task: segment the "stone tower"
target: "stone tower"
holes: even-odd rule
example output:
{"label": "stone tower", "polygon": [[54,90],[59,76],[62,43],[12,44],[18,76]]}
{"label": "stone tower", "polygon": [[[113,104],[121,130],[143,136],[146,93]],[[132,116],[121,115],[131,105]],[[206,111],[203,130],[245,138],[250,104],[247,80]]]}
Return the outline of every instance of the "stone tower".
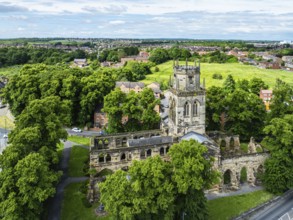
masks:
{"label": "stone tower", "polygon": [[195,62],[194,66],[189,66],[187,60],[185,65],[179,65],[178,60],[173,65],[173,70],[174,74],[171,83],[169,102],[169,119],[168,124],[169,130],[169,134],[174,135],[183,135],[191,131],[193,131],[201,134],[205,134],[205,90],[204,85],[200,86],[200,62],[197,67],[196,62]]}

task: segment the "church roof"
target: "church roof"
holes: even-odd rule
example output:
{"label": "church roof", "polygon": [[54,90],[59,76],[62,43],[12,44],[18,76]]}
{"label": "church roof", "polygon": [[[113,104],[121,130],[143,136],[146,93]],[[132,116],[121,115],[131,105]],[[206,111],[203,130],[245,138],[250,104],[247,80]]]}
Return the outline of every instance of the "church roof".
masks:
{"label": "church roof", "polygon": [[131,147],[143,146],[154,145],[165,144],[169,143],[173,143],[173,138],[170,136],[162,136],[157,137],[153,137],[140,139],[132,139],[128,140],[128,146]]}
{"label": "church roof", "polygon": [[212,139],[207,136],[203,135],[193,131],[191,131],[187,133],[180,138],[179,137],[180,142],[182,140],[188,140],[193,139],[202,144],[206,146],[210,149],[215,151],[219,151],[219,147],[217,145]]}

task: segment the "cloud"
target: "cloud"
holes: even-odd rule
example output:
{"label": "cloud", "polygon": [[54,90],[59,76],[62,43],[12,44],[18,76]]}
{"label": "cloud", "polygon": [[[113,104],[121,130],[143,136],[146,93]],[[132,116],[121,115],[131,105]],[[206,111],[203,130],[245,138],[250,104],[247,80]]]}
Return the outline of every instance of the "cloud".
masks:
{"label": "cloud", "polygon": [[0,13],[4,13],[17,12],[21,12],[28,11],[28,9],[27,8],[15,5],[7,5],[7,2],[6,4],[0,3]]}
{"label": "cloud", "polygon": [[116,25],[124,24],[127,22],[120,20],[112,20],[114,21],[109,21],[109,24]]}

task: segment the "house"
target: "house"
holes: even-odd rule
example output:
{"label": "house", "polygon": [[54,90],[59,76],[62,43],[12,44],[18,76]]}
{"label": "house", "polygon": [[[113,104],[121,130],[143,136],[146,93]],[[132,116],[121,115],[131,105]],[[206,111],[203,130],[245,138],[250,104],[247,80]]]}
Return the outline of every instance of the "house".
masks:
{"label": "house", "polygon": [[141,51],[138,56],[129,56],[122,58],[121,59],[121,63],[124,65],[126,62],[131,61],[144,62],[148,62],[149,54],[148,52],[142,51]]}
{"label": "house", "polygon": [[116,86],[114,87],[119,88],[120,88],[122,92],[127,93],[131,92],[129,91],[135,91],[133,92],[138,93],[142,91],[145,86],[144,83],[138,82],[116,82]]}
{"label": "house", "polygon": [[266,110],[269,111],[270,109],[269,107],[273,94],[272,90],[261,90],[260,92],[260,96],[259,96],[263,101],[266,107]]}
{"label": "house", "polygon": [[87,66],[87,63],[86,59],[74,59],[74,66],[76,66],[82,68],[86,66]]}
{"label": "house", "polygon": [[160,89],[160,84],[156,82],[152,82],[154,83],[149,84],[147,87],[153,90],[154,94],[154,95],[156,98],[160,98],[161,96],[162,91]]}
{"label": "house", "polygon": [[285,63],[286,62],[292,63],[293,61],[293,56],[283,56],[282,59]]}
{"label": "house", "polygon": [[266,69],[280,69],[281,67],[279,63],[277,62],[261,62],[258,64],[259,68]]}
{"label": "house", "polygon": [[101,66],[104,67],[110,67],[111,66],[111,62],[110,62],[105,61],[101,63]]}

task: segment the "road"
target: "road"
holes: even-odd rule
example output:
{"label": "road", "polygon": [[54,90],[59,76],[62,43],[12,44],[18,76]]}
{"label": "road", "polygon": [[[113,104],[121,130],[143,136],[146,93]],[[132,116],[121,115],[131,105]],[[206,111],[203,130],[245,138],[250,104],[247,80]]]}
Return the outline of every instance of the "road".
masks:
{"label": "road", "polygon": [[293,191],[291,191],[291,193],[277,201],[276,203],[272,203],[272,204],[266,207],[266,208],[255,214],[249,219],[254,220],[277,220],[283,217],[282,220],[289,220],[293,219],[293,218],[288,218],[286,213],[292,211],[293,207]]}

